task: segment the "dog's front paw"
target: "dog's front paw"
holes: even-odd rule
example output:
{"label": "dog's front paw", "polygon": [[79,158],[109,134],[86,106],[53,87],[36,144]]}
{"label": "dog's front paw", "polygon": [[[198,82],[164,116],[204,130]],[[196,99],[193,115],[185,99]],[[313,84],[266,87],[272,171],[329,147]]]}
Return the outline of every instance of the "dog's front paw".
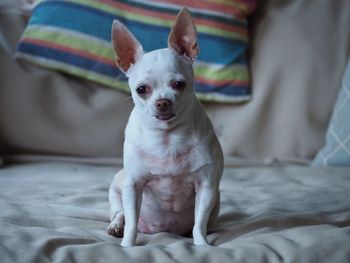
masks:
{"label": "dog's front paw", "polygon": [[124,234],[124,227],[122,226],[120,226],[116,224],[110,224],[108,228],[107,229],[108,234],[119,238],[122,238]]}
{"label": "dog's front paw", "polygon": [[197,230],[198,229],[194,229],[193,234],[193,240],[195,245],[200,245],[209,246],[208,242],[205,235]]}
{"label": "dog's front paw", "polygon": [[210,246],[210,245],[207,241],[206,239],[202,238],[200,239],[194,239],[194,243],[195,245]]}
{"label": "dog's front paw", "polygon": [[111,222],[107,229],[108,234],[119,238],[123,237],[124,233],[124,224],[125,224],[124,220],[124,216],[123,212],[116,213],[113,218],[112,216]]}
{"label": "dog's front paw", "polygon": [[120,245],[125,248],[135,246],[135,242],[131,241],[133,240],[128,240],[125,238],[124,237]]}

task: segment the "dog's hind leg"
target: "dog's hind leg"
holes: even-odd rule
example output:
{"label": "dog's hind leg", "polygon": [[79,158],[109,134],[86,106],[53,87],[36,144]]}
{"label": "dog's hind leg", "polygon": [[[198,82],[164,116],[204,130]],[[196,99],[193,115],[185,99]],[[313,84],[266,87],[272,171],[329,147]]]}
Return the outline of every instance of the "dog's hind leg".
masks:
{"label": "dog's hind leg", "polygon": [[122,187],[124,176],[124,170],[121,170],[115,175],[109,190],[110,217],[110,224],[107,229],[108,234],[118,237],[123,237],[124,229],[124,216],[122,200]]}

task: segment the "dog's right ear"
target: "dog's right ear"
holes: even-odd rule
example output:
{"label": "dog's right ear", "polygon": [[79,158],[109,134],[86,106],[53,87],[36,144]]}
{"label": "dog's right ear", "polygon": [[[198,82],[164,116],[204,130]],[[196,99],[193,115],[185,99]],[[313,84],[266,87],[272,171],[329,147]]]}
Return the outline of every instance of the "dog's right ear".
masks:
{"label": "dog's right ear", "polygon": [[143,47],[131,32],[127,28],[127,27],[117,20],[114,20],[112,26],[112,46],[117,57],[116,60],[117,67],[125,73],[127,73],[131,66],[136,63],[139,58],[144,54]]}

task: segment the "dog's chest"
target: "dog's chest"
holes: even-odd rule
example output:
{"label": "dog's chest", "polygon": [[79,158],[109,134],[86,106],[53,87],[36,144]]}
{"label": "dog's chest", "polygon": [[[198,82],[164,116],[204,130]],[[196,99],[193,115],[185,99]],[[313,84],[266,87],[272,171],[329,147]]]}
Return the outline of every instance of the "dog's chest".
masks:
{"label": "dog's chest", "polygon": [[186,172],[191,173],[190,155],[186,153],[184,153],[177,155],[173,155],[169,154],[161,157],[144,154],[144,159],[149,172],[151,175],[164,176],[177,176]]}
{"label": "dog's chest", "polygon": [[189,174],[194,171],[194,162],[195,154],[194,147],[189,144],[184,143],[175,140],[163,139],[163,142],[154,145],[146,149],[140,148],[139,151],[140,156],[145,167],[147,167],[149,174],[157,176],[177,176],[181,175],[185,173]]}

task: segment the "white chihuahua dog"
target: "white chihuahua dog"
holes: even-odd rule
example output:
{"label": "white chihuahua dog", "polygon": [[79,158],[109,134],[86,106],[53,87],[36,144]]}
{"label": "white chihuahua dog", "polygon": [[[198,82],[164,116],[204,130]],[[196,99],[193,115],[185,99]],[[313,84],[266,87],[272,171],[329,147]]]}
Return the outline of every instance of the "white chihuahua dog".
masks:
{"label": "white chihuahua dog", "polygon": [[184,235],[192,231],[194,243],[198,245],[207,245],[207,227],[218,215],[220,197],[219,192],[219,184],[223,169],[223,153],[211,123],[202,106],[195,96],[193,87],[194,79],[192,64],[199,52],[196,29],[188,10],[184,8],[179,13],[169,36],[167,48],[144,53],[142,46],[129,30],[121,22],[114,20],[112,28],[112,44],[117,57],[117,66],[127,75],[135,107],[132,111],[125,132],[124,153],[124,169],[118,172],[115,176],[109,190],[110,216],[109,234],[123,238],[120,246],[127,247],[135,245],[138,231],[145,233],[170,232]]}

